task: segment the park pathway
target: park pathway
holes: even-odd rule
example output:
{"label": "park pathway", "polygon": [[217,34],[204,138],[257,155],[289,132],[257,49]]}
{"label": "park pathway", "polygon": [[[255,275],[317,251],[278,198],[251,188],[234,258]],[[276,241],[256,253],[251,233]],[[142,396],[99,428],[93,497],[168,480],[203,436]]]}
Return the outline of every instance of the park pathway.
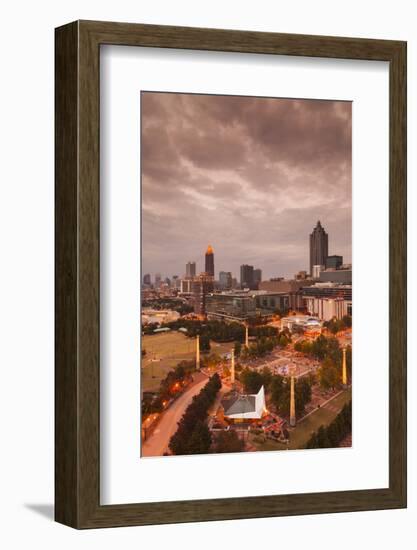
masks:
{"label": "park pathway", "polygon": [[172,403],[170,407],[166,411],[150,437],[142,444],[142,457],[161,456],[167,451],[170,439],[177,429],[177,425],[189,404],[191,403],[193,397],[198,394],[208,381],[208,378],[204,377],[191,386],[188,390]]}

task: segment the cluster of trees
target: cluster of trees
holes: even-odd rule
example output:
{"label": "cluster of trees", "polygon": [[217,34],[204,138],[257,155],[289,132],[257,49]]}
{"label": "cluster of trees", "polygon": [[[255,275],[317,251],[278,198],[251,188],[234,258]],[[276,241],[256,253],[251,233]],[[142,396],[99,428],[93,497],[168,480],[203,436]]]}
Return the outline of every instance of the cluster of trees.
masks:
{"label": "cluster of trees", "polygon": [[[284,416],[288,416],[290,409],[290,380],[278,375],[272,377],[269,388],[271,396],[271,401],[274,405],[278,413]],[[312,378],[308,377],[303,377],[296,380],[294,389],[295,393],[295,400],[296,416],[299,417],[304,413],[305,407],[311,400],[312,394]]]}
{"label": "cluster of trees", "polygon": [[[333,337],[327,338],[321,334],[314,342],[306,341],[297,342],[294,346],[294,350],[304,353],[317,359],[322,362],[318,373],[319,382],[323,390],[333,389],[341,385],[342,365],[342,350],[337,339]],[[346,362],[348,379],[351,377],[352,355],[351,345],[346,348]]]}
{"label": "cluster of trees", "polygon": [[306,445],[306,449],[317,448],[328,448],[337,447],[343,439],[351,433],[352,427],[352,401],[346,404],[331,423],[327,427],[321,426],[317,431],[313,433]]}
{"label": "cluster of trees", "polygon": [[254,336],[258,339],[264,337],[277,337],[279,334],[279,330],[275,327],[267,325],[266,326],[264,325],[265,326],[250,327],[249,330],[249,334],[250,336]]}
{"label": "cluster of trees", "polygon": [[155,329],[156,329],[160,326],[159,325],[158,323],[150,323],[146,325],[144,325],[142,326],[142,330],[144,335],[146,335],[153,334]]}
{"label": "cluster of trees", "polygon": [[223,431],[219,432],[215,439],[214,446],[214,452],[219,453],[227,453],[240,452],[244,450],[245,445],[243,440],[239,438],[238,434],[233,430]]}
{"label": "cluster of trees", "polygon": [[142,415],[152,414],[163,410],[163,403],[176,395],[183,385],[183,382],[190,378],[195,368],[195,361],[181,361],[174,369],[169,371],[166,376],[161,382],[157,395],[149,393],[145,393],[142,400]]}
{"label": "cluster of trees", "polygon": [[150,300],[146,300],[142,302],[142,307],[147,308],[151,308],[157,310],[162,310],[167,309],[177,311],[181,315],[185,315],[193,311],[193,307],[183,301],[183,300],[176,298],[162,297],[164,298],[157,298]]}
{"label": "cluster of trees", "polygon": [[270,384],[273,376],[269,368],[264,367],[261,372],[245,368],[239,373],[239,379],[243,386],[244,390],[247,394],[257,394],[263,384],[266,391],[268,389]]}
{"label": "cluster of trees", "polygon": [[[279,375],[273,375],[268,367],[264,367],[261,372],[245,368],[239,374],[239,379],[243,386],[246,393],[251,394],[256,394],[263,384],[266,392],[270,392],[271,401],[278,413],[284,416],[288,416],[290,409],[290,384],[289,380]],[[312,395],[312,391],[313,377],[308,376],[297,379],[295,383],[296,416],[301,416],[304,412],[306,405],[311,401]]]}
{"label": "cluster of trees", "polygon": [[198,395],[194,397],[191,403],[187,408],[178,425],[177,431],[171,438],[169,445],[171,452],[176,455],[199,454],[208,453],[212,442],[211,435],[206,423],[208,411],[221,387],[220,378],[217,373],[210,378],[208,382]]}
{"label": "cluster of trees", "polygon": [[245,334],[245,329],[243,325],[235,322],[229,323],[217,320],[212,320],[204,322],[193,319],[179,319],[179,320],[167,323],[162,326],[177,330],[180,328],[187,328],[187,336],[194,338],[197,334],[200,335],[200,340],[204,337],[217,342],[228,342],[235,341],[244,342]]}
{"label": "cluster of trees", "polygon": [[344,330],[348,328],[351,328],[352,324],[352,320],[351,316],[347,315],[346,315],[341,319],[339,319],[339,320],[335,318],[329,321],[324,322],[323,325],[333,334],[335,334],[342,330]]}
{"label": "cluster of trees", "polygon": [[[242,358],[255,358],[262,357],[269,353],[277,346],[284,348],[291,342],[291,337],[287,331],[278,332],[274,327],[258,327],[259,333],[260,335],[256,341],[256,342],[250,344],[248,348],[244,347],[242,351],[242,345],[235,346],[235,354],[242,355]],[[272,332],[268,330],[262,331],[259,329],[272,329],[276,332]],[[266,336],[266,334],[270,334],[270,336]]]}

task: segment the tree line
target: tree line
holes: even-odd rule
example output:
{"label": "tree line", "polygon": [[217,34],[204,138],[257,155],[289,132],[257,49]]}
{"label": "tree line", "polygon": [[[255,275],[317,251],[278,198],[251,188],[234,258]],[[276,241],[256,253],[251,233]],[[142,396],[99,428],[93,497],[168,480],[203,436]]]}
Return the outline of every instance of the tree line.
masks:
{"label": "tree line", "polygon": [[194,396],[192,402],[187,408],[178,425],[177,431],[170,439],[169,447],[172,453],[176,455],[203,454],[208,452],[212,442],[211,435],[206,422],[209,409],[214,402],[217,394],[221,387],[221,381],[219,376],[216,372],[210,379],[198,395]]}
{"label": "tree line", "polygon": [[178,394],[183,385],[183,383],[191,378],[193,370],[195,371],[195,360],[187,361],[183,360],[176,367],[168,372],[165,378],[161,380],[159,389],[156,396],[150,393],[144,393],[142,400],[142,415],[145,415],[160,412],[164,409],[163,403]]}
{"label": "tree line", "polygon": [[341,318],[343,319],[338,319],[334,318],[330,320],[323,323],[323,326],[327,328],[332,334],[337,334],[339,331],[347,329],[352,327],[352,320],[351,316],[347,315],[346,315]]}
{"label": "tree line", "polygon": [[[318,380],[322,389],[326,390],[338,388],[342,382],[342,357],[343,353],[341,348],[337,339],[333,337],[327,337],[321,335],[313,342],[306,340],[295,343],[294,347],[295,351],[301,352],[322,362],[318,372]],[[348,379],[351,379],[352,359],[352,350],[351,346],[347,346],[346,351],[346,363]]]}
{"label": "tree line", "polygon": [[311,436],[306,445],[306,449],[319,448],[330,448],[337,447],[343,439],[351,433],[352,429],[352,401],[346,404],[331,423],[326,427],[322,426],[315,432]]}

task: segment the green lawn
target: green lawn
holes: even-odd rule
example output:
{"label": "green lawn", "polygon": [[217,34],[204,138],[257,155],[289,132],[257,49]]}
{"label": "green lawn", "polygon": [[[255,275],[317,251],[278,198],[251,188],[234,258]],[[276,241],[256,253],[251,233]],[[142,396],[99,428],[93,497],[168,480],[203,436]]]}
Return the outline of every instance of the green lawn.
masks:
{"label": "green lawn", "polygon": [[[155,391],[159,388],[161,380],[165,378],[166,374],[178,364],[181,360],[190,360],[195,358],[196,346],[196,339],[190,338],[179,332],[171,332],[142,336],[142,349],[146,349],[146,356],[142,359],[141,368],[142,385],[144,391]],[[234,347],[234,342],[218,344],[211,341],[211,351],[220,354],[230,351]]]}
{"label": "green lawn", "polygon": [[[329,403],[332,409],[325,407],[317,410],[298,424],[295,429],[290,431],[290,438],[289,449],[299,449],[304,447],[313,432],[317,430],[322,425],[326,426],[334,419],[345,403],[351,401],[351,388],[349,388]],[[264,443],[256,443],[249,439],[258,450],[266,451],[277,450],[284,450],[288,447],[284,444],[268,440]],[[331,410],[335,408],[338,410]]]}

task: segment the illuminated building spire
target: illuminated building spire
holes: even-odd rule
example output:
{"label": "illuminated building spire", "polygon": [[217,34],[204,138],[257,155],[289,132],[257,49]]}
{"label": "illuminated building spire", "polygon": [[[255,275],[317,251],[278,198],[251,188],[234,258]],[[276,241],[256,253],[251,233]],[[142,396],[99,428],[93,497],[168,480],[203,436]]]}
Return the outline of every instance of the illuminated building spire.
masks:
{"label": "illuminated building spire", "polygon": [[205,272],[209,275],[213,277],[215,273],[214,268],[214,253],[213,249],[211,245],[208,245],[208,247],[205,256]]}

